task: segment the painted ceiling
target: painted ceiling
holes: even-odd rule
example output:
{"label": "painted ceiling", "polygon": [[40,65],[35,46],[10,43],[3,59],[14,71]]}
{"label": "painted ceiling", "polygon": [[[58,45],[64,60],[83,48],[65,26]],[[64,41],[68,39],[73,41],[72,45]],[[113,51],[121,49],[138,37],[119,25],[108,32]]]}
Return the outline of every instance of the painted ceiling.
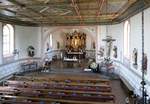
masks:
{"label": "painted ceiling", "polygon": [[119,23],[128,18],[132,16],[149,7],[150,5],[150,0],[0,0],[0,21],[12,23],[22,25],[41,26],[41,25],[56,26],[64,26],[85,25],[95,25],[108,24],[112,24]]}

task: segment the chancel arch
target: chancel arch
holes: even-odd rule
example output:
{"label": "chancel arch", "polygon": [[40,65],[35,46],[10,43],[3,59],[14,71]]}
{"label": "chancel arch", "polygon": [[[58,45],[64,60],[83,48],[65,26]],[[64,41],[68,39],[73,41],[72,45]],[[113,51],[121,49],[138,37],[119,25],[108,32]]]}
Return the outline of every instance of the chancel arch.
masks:
{"label": "chancel arch", "polygon": [[[55,28],[52,30],[48,28],[44,28],[48,30],[44,31],[43,31],[42,35],[43,33],[43,46],[45,47],[47,43],[47,40],[50,34],[54,35],[53,36],[53,48],[56,49],[56,46],[54,46],[58,43],[55,41],[60,41],[61,43],[59,44],[64,45],[64,37],[66,33],[70,33],[75,31],[73,30],[76,30],[82,33],[84,33],[88,36],[86,40],[87,41],[89,42],[86,42],[89,47],[85,47],[88,49],[90,49],[95,46],[91,46],[94,45],[96,43],[95,40],[96,36],[96,32],[94,31],[92,31],[86,27],[78,28],[80,27],[64,27],[66,28],[62,27],[64,28],[58,27],[56,28]],[[64,48],[64,46],[61,47]]]}
{"label": "chancel arch", "polygon": [[[43,46],[42,49],[42,53],[44,56],[46,52],[47,54],[47,48],[50,47],[49,38],[51,34],[53,39],[52,44],[54,45],[51,47],[51,51],[53,54],[53,56],[56,56],[60,58],[61,57],[63,57],[62,53],[67,50],[66,47],[66,34],[74,33],[76,30],[81,36],[77,38],[82,38],[82,35],[83,34],[85,35],[85,39],[82,39],[85,41],[81,43],[85,43],[85,47],[84,52],[87,53],[83,56],[88,57],[94,58],[95,57],[96,43],[96,29],[98,28],[94,27],[85,26],[78,27],[74,26],[70,27],[65,26],[67,27],[60,27],[50,28],[46,27],[44,28],[43,26],[42,35],[43,33],[42,38],[43,36],[42,41]],[[83,52],[83,49],[75,49],[75,50],[72,51],[75,52],[73,51],[77,52],[81,52],[79,51]],[[78,44],[77,40],[76,43]]]}

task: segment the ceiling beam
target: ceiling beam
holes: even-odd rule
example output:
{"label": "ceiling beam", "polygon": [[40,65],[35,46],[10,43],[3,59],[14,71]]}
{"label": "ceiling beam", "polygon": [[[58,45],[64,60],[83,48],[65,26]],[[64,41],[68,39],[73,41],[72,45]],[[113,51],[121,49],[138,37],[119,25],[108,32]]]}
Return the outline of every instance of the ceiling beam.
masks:
{"label": "ceiling beam", "polygon": [[98,6],[99,7],[96,15],[98,15],[96,16],[100,15],[101,11],[103,7],[103,5],[105,1],[106,0],[97,0]]}
{"label": "ceiling beam", "polygon": [[[99,17],[97,18],[104,17],[111,17],[116,14],[118,13],[108,13],[106,14],[102,14],[98,16],[94,15],[82,15],[83,19],[86,18],[94,18]],[[49,18],[76,18],[80,19],[80,16],[76,15],[77,16],[56,16],[58,15],[54,16],[49,15]],[[44,17],[34,16],[35,19],[47,19],[47,17]],[[15,17],[21,17],[19,18],[23,17],[20,15]],[[48,15],[47,14],[47,16],[48,16]]]}
{"label": "ceiling beam", "polygon": [[72,6],[74,7],[75,11],[80,18],[80,24],[82,24],[83,20],[82,16],[81,16],[79,8],[75,0],[72,0]]}
{"label": "ceiling beam", "polygon": [[[112,22],[110,21],[107,21],[103,22],[86,22],[83,24],[78,24],[78,22],[74,22],[70,24],[71,23],[56,23],[58,24],[54,23],[41,23],[40,26],[86,26],[91,25],[89,26],[95,25],[93,26],[98,25],[112,25]],[[116,22],[113,23],[115,24],[118,22],[114,23]]]}
{"label": "ceiling beam", "polygon": [[101,14],[101,10],[102,10],[105,0],[97,0],[98,6],[98,10],[96,14],[97,18],[96,16],[96,21],[98,22],[99,15]]}

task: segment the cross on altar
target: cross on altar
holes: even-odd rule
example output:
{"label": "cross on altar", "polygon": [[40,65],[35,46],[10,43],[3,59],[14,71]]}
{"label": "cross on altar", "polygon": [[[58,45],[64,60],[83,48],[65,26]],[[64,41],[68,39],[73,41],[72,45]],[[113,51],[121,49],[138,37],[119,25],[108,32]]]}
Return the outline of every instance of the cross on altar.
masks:
{"label": "cross on altar", "polygon": [[111,53],[112,46],[112,42],[116,41],[116,39],[112,39],[112,37],[110,36],[106,36],[106,39],[103,39],[101,40],[106,42],[106,57],[109,58]]}

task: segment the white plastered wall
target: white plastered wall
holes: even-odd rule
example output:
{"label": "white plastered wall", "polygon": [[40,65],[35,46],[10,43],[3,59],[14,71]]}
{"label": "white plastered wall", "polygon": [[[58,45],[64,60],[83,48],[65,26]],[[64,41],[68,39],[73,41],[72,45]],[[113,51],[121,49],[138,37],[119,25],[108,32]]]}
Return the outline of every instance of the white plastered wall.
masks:
{"label": "white plastered wall", "polygon": [[[129,22],[131,27],[130,28],[130,46],[129,48],[130,52],[129,67],[124,67],[127,65],[124,65],[123,60],[123,42],[124,26],[124,22],[121,23],[116,25],[110,25],[108,30],[108,34],[112,36],[112,37],[116,39],[116,42],[114,42],[115,46],[116,44],[118,48],[118,56],[119,56],[117,60],[121,63],[123,63],[119,65],[119,74],[125,78],[131,85],[134,89],[134,91],[135,93],[140,95],[141,93],[141,72],[141,58],[142,52],[141,54],[142,40],[141,38],[142,34],[142,13],[138,13],[138,14],[128,19]],[[147,83],[146,88],[148,92],[149,96],[150,94],[150,63],[149,59],[150,55],[150,45],[149,47],[150,41],[150,21],[150,8],[149,8],[145,10],[144,11],[144,29],[145,49],[144,47],[146,55],[147,53],[148,59],[148,63],[147,74],[145,75],[146,83]],[[138,49],[138,67],[137,69],[133,67],[132,62],[132,57],[133,49],[136,48]],[[123,65],[125,66],[122,66]]]}
{"label": "white plastered wall", "polygon": [[27,52],[27,50],[28,46],[32,45],[35,49],[35,57],[40,57],[41,55],[41,31],[40,27],[33,27],[19,26],[15,26],[15,47],[18,51],[19,49],[19,59],[22,58],[26,58],[28,57]]}
{"label": "white plastered wall", "polygon": [[20,64],[25,62],[28,61],[27,48],[30,44],[31,45],[35,48],[35,56],[33,56],[37,58],[33,59],[31,58],[28,60],[32,61],[30,60],[35,60],[39,61],[41,54],[41,45],[40,47],[41,41],[41,31],[40,33],[41,28],[39,27],[34,27],[18,26],[14,26],[15,32],[15,50],[16,48],[19,52],[19,57],[13,59],[13,57],[9,59],[11,60],[6,60],[4,61],[2,54],[2,41],[3,43],[2,36],[2,23],[0,23],[0,32],[1,30],[0,35],[0,79],[3,78],[8,77],[8,76],[17,72],[22,71],[21,65]]}

